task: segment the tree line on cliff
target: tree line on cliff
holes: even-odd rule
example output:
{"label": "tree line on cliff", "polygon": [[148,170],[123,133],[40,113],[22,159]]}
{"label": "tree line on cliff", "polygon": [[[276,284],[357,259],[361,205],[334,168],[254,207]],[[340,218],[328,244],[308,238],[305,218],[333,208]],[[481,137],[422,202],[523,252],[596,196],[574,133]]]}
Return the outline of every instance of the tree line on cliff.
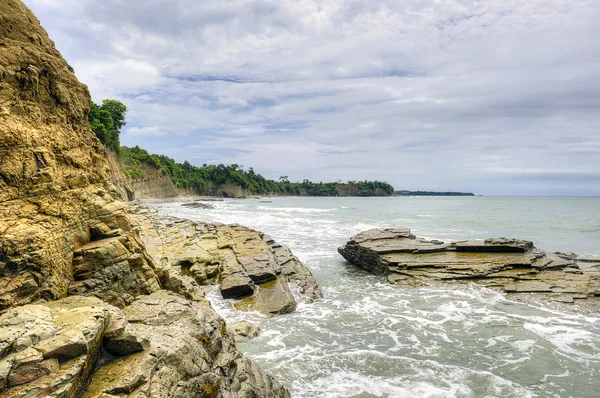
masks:
{"label": "tree line on cliff", "polygon": [[132,148],[121,146],[119,137],[121,129],[126,123],[125,118],[127,110],[126,106],[117,100],[104,100],[101,105],[93,104],[89,116],[90,126],[101,142],[110,150],[118,154],[126,176],[133,180],[140,180],[145,177],[141,165],[145,164],[161,170],[163,174],[169,177],[178,188],[191,189],[200,194],[210,194],[216,192],[218,188],[228,183],[239,186],[250,194],[259,195],[269,194],[282,195],[337,196],[394,196],[394,188],[386,182],[374,181],[350,181],[346,183],[336,182],[313,182],[305,179],[301,182],[290,182],[287,176],[280,177],[278,181],[268,179],[257,173],[251,167],[247,170],[237,164],[227,165],[211,165],[195,166],[186,161],[179,163],[164,155],[150,154],[145,150],[136,146]]}

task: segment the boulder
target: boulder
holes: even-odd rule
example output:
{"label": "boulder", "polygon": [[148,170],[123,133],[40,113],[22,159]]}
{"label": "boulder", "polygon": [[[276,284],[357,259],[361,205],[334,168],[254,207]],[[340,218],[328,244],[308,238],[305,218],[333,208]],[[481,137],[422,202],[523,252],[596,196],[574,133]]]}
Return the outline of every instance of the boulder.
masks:
{"label": "boulder", "polygon": [[242,320],[227,324],[227,331],[233,335],[236,342],[248,340],[258,336],[260,333],[260,327],[246,320]]}
{"label": "boulder", "polygon": [[258,286],[256,293],[252,296],[244,299],[234,304],[235,308],[244,311],[257,311],[270,316],[278,315],[293,312],[296,308],[297,304],[283,276],[279,276],[276,280],[268,282]]}
{"label": "boulder", "polygon": [[81,391],[83,385],[92,372],[101,353],[104,333],[111,322],[111,312],[100,300],[94,299],[72,297],[63,303],[59,301],[40,305],[28,305],[10,310],[0,317],[0,338],[3,349],[2,357],[0,361],[0,390],[9,389],[2,394],[8,397],[35,396],[77,396]]}

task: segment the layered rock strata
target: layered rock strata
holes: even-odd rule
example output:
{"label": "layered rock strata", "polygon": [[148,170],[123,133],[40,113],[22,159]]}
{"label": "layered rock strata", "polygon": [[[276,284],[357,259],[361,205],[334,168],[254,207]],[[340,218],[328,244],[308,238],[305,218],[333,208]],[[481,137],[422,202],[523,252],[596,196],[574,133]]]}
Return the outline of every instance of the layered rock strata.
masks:
{"label": "layered rock strata", "polygon": [[169,274],[171,279],[178,278],[167,283],[174,287],[179,285],[181,294],[198,291],[200,285],[218,284],[223,298],[244,299],[235,305],[240,310],[256,310],[269,315],[281,314],[293,311],[296,307],[295,291],[298,298],[309,301],[322,297],[322,293],[312,274],[291,252],[287,247],[278,244],[265,234],[243,226],[205,223],[181,219],[163,214],[155,209],[139,205],[131,205],[127,208],[131,218],[136,224],[143,242],[163,273]]}
{"label": "layered rock strata", "polygon": [[2,0],[0,4],[0,396],[9,397],[289,397],[287,390],[237,350],[232,336],[197,286],[188,282],[180,273],[156,264],[145,248],[124,209],[124,205],[114,199],[130,195],[111,184],[111,170],[104,148],[91,131],[87,119],[91,102],[87,88],[79,82],[33,14],[18,0]]}
{"label": "layered rock strata", "polygon": [[171,292],[160,290],[150,295],[141,297],[122,310],[95,298],[76,296],[48,303],[33,304],[11,309],[0,317],[0,388],[3,397],[228,397],[289,397],[288,391],[237,350],[231,333],[227,332],[224,322],[205,300],[191,301]]}
{"label": "layered rock strata", "polygon": [[444,283],[467,283],[474,282],[519,298],[533,295],[537,298],[571,303],[575,301],[581,303],[586,298],[586,306],[594,306],[600,310],[600,260],[582,259],[571,253],[549,253],[535,248],[532,242],[515,239],[498,238],[481,241],[468,241],[448,243],[437,240],[429,240],[415,237],[409,229],[374,229],[359,234],[350,239],[346,244],[337,250],[348,261],[378,275],[385,275],[392,284],[414,286],[429,286]]}

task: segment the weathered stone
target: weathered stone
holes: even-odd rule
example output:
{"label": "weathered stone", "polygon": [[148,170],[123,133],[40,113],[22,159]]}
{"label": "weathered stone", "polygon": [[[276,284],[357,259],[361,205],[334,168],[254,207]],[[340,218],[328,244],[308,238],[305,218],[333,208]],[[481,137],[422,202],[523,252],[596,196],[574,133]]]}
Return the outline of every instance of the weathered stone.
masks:
{"label": "weathered stone", "polygon": [[282,275],[290,282],[292,286],[297,286],[301,294],[305,297],[306,301],[310,302],[316,299],[323,297],[323,293],[319,287],[316,280],[307,267],[303,265],[297,257],[293,255],[290,249],[277,243],[267,235],[262,235],[263,240],[268,244],[272,253],[280,267]]}
{"label": "weathered stone", "polygon": [[253,294],[254,290],[254,284],[250,278],[245,275],[241,273],[234,273],[236,274],[227,275],[223,276],[220,289],[222,294],[223,298],[236,298],[245,297]]}
{"label": "weathered stone", "polygon": [[534,297],[563,302],[572,302],[577,298],[596,299],[596,295],[600,288],[600,272],[595,268],[582,265],[573,253],[547,253],[535,248],[531,242],[515,239],[499,238],[482,241],[468,241],[448,244],[414,237],[407,229],[377,229],[364,232],[354,237],[344,246],[338,249],[339,253],[350,262],[379,275],[385,275],[391,283],[410,286],[426,286],[441,283],[477,283],[524,299],[523,293],[527,293]]}
{"label": "weathered stone", "polygon": [[284,278],[281,275],[277,280],[268,282],[259,286],[256,293],[252,296],[235,303],[235,308],[244,311],[258,311],[264,314],[271,315],[275,315],[284,314],[292,312],[296,309],[296,302]]}
{"label": "weathered stone", "polygon": [[227,331],[234,335],[236,342],[240,341],[244,341],[258,336],[260,332],[260,327],[246,320],[242,320],[227,324]]}
{"label": "weathered stone", "polygon": [[497,238],[493,238],[482,241],[470,241],[456,242],[452,244],[456,249],[458,251],[481,252],[518,252],[523,253],[533,248],[533,242],[517,239]]}
{"label": "weathered stone", "polygon": [[10,371],[7,378],[7,387],[11,387],[27,383],[39,377],[41,373],[40,364],[43,360],[43,355],[38,351],[32,348],[28,348],[22,351],[14,353],[3,359],[3,362],[10,363]]}
{"label": "weathered stone", "polygon": [[[287,390],[238,352],[221,319],[204,299],[193,275],[203,276],[208,284],[217,280],[221,272],[219,250],[233,252],[234,243],[221,242],[216,227],[187,224],[189,235],[181,234],[176,223],[165,227],[180,235],[181,251],[166,259],[158,255],[156,264],[147,252],[118,198],[132,198],[133,190],[121,183],[117,187],[110,161],[115,156],[108,153],[90,128],[88,117],[91,101],[87,87],[79,82],[29,9],[20,0],[2,0],[0,4],[0,379],[0,396],[5,397],[28,397],[73,398],[81,396],[86,385],[99,396],[163,397],[219,396],[224,397],[289,397]],[[102,372],[110,355],[103,350],[103,344],[120,355],[139,350],[145,351],[115,358],[110,363],[119,379],[103,379]],[[187,273],[192,267],[185,262],[175,265],[197,237],[198,245],[191,249],[200,269]],[[163,284],[190,299],[161,290]],[[92,382],[88,382],[97,365],[103,365]],[[125,308],[131,324],[118,308]]]}
{"label": "weathered stone", "polygon": [[[297,290],[307,302],[323,296],[311,272],[285,247],[278,244],[268,237],[257,231],[238,225],[210,224],[179,219],[161,214],[156,210],[133,204],[128,209],[130,215],[138,226],[141,238],[160,269],[154,272],[165,276],[160,278],[164,288],[183,294],[189,298],[188,292],[193,291],[195,286],[220,282],[221,295],[225,298],[240,298],[252,296],[261,285],[283,276],[282,282]],[[193,279],[184,284],[180,275]]]}
{"label": "weathered stone", "polygon": [[123,356],[143,351],[149,348],[150,344],[148,339],[139,337],[134,334],[131,326],[128,325],[120,334],[105,336],[104,341],[104,349],[105,349],[112,354],[118,356]]}
{"label": "weathered stone", "polygon": [[2,397],[11,398],[23,398],[38,397],[61,398],[65,397],[70,398],[78,397],[87,378],[87,364],[90,362],[88,356],[83,356],[76,359],[66,362],[57,370],[50,374],[42,376],[29,383],[17,386],[6,391]]}
{"label": "weathered stone", "polygon": [[197,201],[192,201],[194,202],[187,202],[182,204],[182,206],[189,208],[198,209],[214,209],[214,206],[210,204]]}
{"label": "weathered stone", "polygon": [[[150,341],[150,348],[143,352],[115,359],[97,370],[82,397],[101,397],[105,394],[114,395],[128,394],[132,396],[141,391],[152,397],[181,397],[202,396],[209,391],[215,396],[245,397],[250,396],[289,397],[289,393],[280,385],[258,367],[239,354],[235,347],[232,336],[226,332],[224,322],[212,309],[207,301],[192,302],[172,293],[160,291],[139,299],[123,310],[131,328],[132,334]],[[232,385],[231,380],[236,380]]]}
{"label": "weathered stone", "polygon": [[[103,335],[110,323],[111,312],[119,309],[103,304],[99,299],[88,297],[71,297],[67,299],[39,305],[28,305],[10,310],[0,317],[0,329],[3,341],[8,347],[5,351],[6,356],[0,360],[0,369],[9,369],[4,383],[9,389],[6,396],[20,396],[28,389],[44,391],[41,396],[51,395],[57,391],[69,391],[70,396],[76,396],[81,390],[83,384],[94,368],[101,351]],[[23,384],[24,389],[15,388]]]}

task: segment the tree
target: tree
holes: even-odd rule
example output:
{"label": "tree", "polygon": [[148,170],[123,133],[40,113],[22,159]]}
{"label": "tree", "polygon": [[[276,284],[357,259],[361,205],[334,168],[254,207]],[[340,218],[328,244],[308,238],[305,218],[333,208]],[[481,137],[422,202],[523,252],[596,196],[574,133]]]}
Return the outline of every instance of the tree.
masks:
{"label": "tree", "polygon": [[117,100],[105,99],[102,104],[101,109],[105,110],[109,112],[113,120],[113,124],[115,129],[119,131],[126,125],[125,117],[127,112],[127,108],[125,104]]}
{"label": "tree", "polygon": [[91,128],[100,141],[108,148],[116,153],[120,153],[120,141],[119,137],[121,128],[126,125],[125,119],[127,108],[124,104],[116,100],[104,100],[102,106],[92,103],[88,118]]}

